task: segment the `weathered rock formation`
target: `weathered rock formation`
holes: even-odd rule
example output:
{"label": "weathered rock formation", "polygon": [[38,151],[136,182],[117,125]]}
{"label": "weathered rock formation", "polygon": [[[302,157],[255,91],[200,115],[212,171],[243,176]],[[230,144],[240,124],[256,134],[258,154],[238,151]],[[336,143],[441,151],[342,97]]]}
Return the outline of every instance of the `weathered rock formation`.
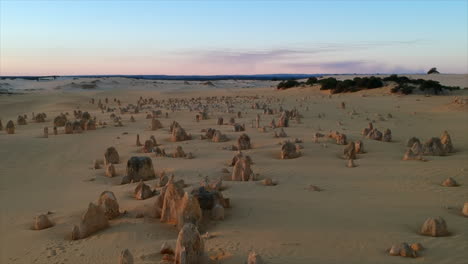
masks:
{"label": "weathered rock formation", "polygon": [[128,249],[122,250],[119,256],[118,264],[134,264],[134,260],[133,256]]}
{"label": "weathered rock formation", "polygon": [[454,178],[449,177],[447,179],[442,182],[442,185],[446,187],[456,187],[460,185],[453,179]]}
{"label": "weathered rock formation", "polygon": [[301,154],[297,146],[293,143],[289,141],[284,141],[281,147],[281,159],[293,159],[299,157]]}
{"label": "weathered rock formation", "polygon": [[134,197],[139,200],[144,200],[149,198],[153,196],[154,193],[151,189],[149,185],[147,185],[142,181],[140,181],[140,182],[137,186],[134,191]]}
{"label": "weathered rock formation", "polygon": [[163,127],[161,123],[158,119],[152,118],[151,123],[151,130],[153,131]]}
{"label": "weathered rock formation", "polygon": [[398,245],[394,245],[390,248],[389,253],[390,256],[394,256],[409,257],[413,258],[417,257],[417,255],[416,251],[411,248],[407,243],[402,243]]}
{"label": "weathered rock formation", "polygon": [[278,121],[277,127],[288,127],[289,125],[289,118],[286,112],[283,112],[280,117]]}
{"label": "weathered rock formation", "polygon": [[445,236],[449,235],[449,233],[447,229],[447,225],[445,221],[442,217],[439,217],[435,218],[428,218],[424,223],[420,231],[422,235],[426,235],[436,237]]}
{"label": "weathered rock formation", "polygon": [[344,158],[352,160],[356,159],[356,152],[355,143],[351,141],[344,149]]}
{"label": "weathered rock formation", "polygon": [[48,228],[53,226],[53,224],[45,214],[40,214],[42,215],[39,215],[34,218],[34,222],[33,229],[36,230],[40,230]]}
{"label": "weathered rock formation", "polygon": [[197,228],[194,224],[188,223],[183,226],[179,233],[176,244],[175,255],[175,264],[201,264],[202,259],[204,255],[204,242]]}
{"label": "weathered rock formation", "polygon": [[91,203],[90,203],[87,210],[83,215],[79,224],[74,226],[72,232],[71,236],[72,240],[76,240],[88,237],[90,235],[106,228],[109,226],[108,218],[106,216],[102,208]]}
{"label": "weathered rock formation", "polygon": [[25,125],[27,124],[26,119],[24,116],[20,115],[19,115],[17,119],[17,124],[20,125]]}
{"label": "weathered rock formation", "polygon": [[111,163],[109,163],[105,165],[105,176],[108,177],[112,177],[116,176],[116,171],[114,165]]}
{"label": "weathered rock formation", "polygon": [[177,142],[182,141],[189,140],[192,138],[191,135],[187,134],[185,130],[181,127],[180,126],[176,126],[173,130],[172,132],[171,139],[172,142]]}
{"label": "weathered rock formation", "polygon": [[107,148],[104,154],[104,158],[105,164],[116,164],[120,163],[120,159],[119,155],[117,151],[114,147],[110,147],[108,148]]}
{"label": "weathered rock formation", "polygon": [[407,149],[404,155],[403,160],[423,160],[422,155],[422,147],[419,141],[414,141],[414,143],[411,147]]}
{"label": "weathered rock formation", "polygon": [[260,255],[258,254],[254,251],[253,251],[249,253],[247,261],[247,264],[264,264],[264,262]]}
{"label": "weathered rock formation", "polygon": [[231,179],[231,180],[236,181],[245,181],[254,180],[254,175],[251,168],[251,161],[244,156],[242,155],[237,157],[237,160],[233,168]]}
{"label": "weathered rock formation", "polygon": [[181,146],[177,146],[176,149],[172,155],[173,158],[184,158],[186,157],[186,153],[183,150]]}
{"label": "weathered rock formation", "polygon": [[241,125],[237,123],[233,124],[234,133],[235,132],[240,132],[245,131],[245,125]]}
{"label": "weathered rock formation", "polygon": [[244,133],[240,135],[237,141],[237,146],[238,150],[244,150],[251,149],[250,137],[246,134]]}
{"label": "weathered rock formation", "polygon": [[6,125],[5,128],[5,129],[8,135],[9,134],[14,134],[15,132],[15,126],[12,120],[9,120]]}
{"label": "weathered rock formation", "polygon": [[450,153],[454,152],[454,147],[453,147],[451,138],[447,131],[444,131],[441,137],[440,138],[443,148],[446,153]]}
{"label": "weathered rock formation", "polygon": [[116,218],[120,216],[119,205],[115,196],[113,192],[109,191],[104,191],[100,196],[98,202],[98,206],[102,207],[104,211],[104,213],[109,220]]}
{"label": "weathered rock formation", "polygon": [[357,154],[361,154],[365,153],[363,143],[361,140],[357,140],[355,143],[355,150]]}
{"label": "weathered rock formation", "polygon": [[134,156],[129,159],[127,163],[127,174],[122,180],[122,184],[133,182],[137,182],[142,180],[144,181],[149,180],[155,178],[155,174],[151,158],[147,157],[140,157]]}
{"label": "weathered rock formation", "polygon": [[446,154],[445,149],[440,139],[435,137],[433,137],[426,141],[422,147],[423,155],[436,156],[445,156]]}
{"label": "weathered rock formation", "polygon": [[227,136],[223,134],[222,133],[220,130],[215,130],[214,135],[213,133],[212,141],[215,142],[225,142],[229,140]]}
{"label": "weathered rock formation", "polygon": [[346,135],[341,133],[337,131],[332,131],[328,134],[328,138],[335,140],[336,144],[341,145],[346,145],[347,143],[347,139]]}

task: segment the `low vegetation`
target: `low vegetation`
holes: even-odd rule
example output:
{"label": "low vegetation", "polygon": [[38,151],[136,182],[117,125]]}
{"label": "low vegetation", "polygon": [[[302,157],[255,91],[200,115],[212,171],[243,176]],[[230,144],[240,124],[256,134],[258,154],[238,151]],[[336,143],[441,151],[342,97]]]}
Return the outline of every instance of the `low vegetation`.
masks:
{"label": "low vegetation", "polygon": [[277,86],[277,90],[282,90],[300,86],[303,85],[313,85],[317,84],[321,85],[320,90],[328,90],[333,94],[338,93],[355,92],[363,90],[380,88],[391,82],[398,84],[390,91],[394,93],[410,94],[417,90],[427,93],[431,93],[436,95],[441,93],[445,90],[457,90],[461,88],[441,85],[438,81],[419,79],[411,79],[407,77],[394,74],[384,78],[377,77],[373,76],[369,77],[356,77],[352,79],[348,79],[342,81],[332,77],[322,79],[318,79],[315,77],[308,78],[306,82],[299,82],[295,80],[287,80],[280,82]]}

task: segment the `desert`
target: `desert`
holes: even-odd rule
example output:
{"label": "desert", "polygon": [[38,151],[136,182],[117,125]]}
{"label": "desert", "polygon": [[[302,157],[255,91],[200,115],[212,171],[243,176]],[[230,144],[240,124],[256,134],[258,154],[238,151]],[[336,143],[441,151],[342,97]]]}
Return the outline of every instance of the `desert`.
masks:
{"label": "desert", "polygon": [[[464,263],[467,259],[468,235],[466,209],[468,198],[467,90],[446,91],[441,95],[391,93],[394,84],[388,82],[381,88],[333,94],[316,84],[277,90],[278,81],[213,81],[210,86],[194,81],[155,81],[112,77],[77,80],[66,78],[38,81],[16,79],[2,81],[20,92],[0,96],[0,110],[3,129],[0,133],[2,263],[245,263],[335,263],[414,263],[392,255],[415,258],[418,263]],[[468,75],[440,75],[407,76],[412,79],[435,79],[445,85],[467,85]],[[98,83],[95,89],[71,86],[81,81]],[[333,78],[348,79],[358,76],[340,75]],[[391,137],[385,137],[385,130],[391,131]]]}

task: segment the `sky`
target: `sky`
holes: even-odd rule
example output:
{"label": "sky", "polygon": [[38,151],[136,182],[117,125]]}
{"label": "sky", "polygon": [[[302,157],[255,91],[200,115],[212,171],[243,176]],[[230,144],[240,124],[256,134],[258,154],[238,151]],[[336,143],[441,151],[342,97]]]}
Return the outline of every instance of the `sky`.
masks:
{"label": "sky", "polygon": [[106,74],[154,74],[187,75],[299,73],[313,74],[326,73],[422,73],[435,66],[441,73],[468,73],[468,1],[407,0],[327,1],[312,0],[292,1],[243,1],[213,0],[209,1],[107,0],[56,0],[44,1],[0,0],[0,75],[83,75]]}

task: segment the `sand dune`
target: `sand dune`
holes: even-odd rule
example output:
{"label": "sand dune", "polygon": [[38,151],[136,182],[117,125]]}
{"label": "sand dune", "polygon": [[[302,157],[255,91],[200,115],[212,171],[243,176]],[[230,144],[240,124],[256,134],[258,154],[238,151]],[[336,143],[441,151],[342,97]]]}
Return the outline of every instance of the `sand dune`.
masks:
{"label": "sand dune", "polygon": [[[100,79],[96,89],[75,89],[70,83],[90,83],[96,79],[41,81],[7,80],[13,89],[35,89],[22,95],[0,96],[0,117],[4,127],[9,119],[15,122],[18,115],[28,114],[27,125],[16,125],[15,135],[0,131],[0,199],[1,216],[0,263],[116,263],[122,250],[129,249],[137,263],[159,263],[162,257],[158,252],[164,241],[175,247],[178,232],[176,228],[151,217],[135,218],[137,212],[155,204],[156,196],[141,201],[132,197],[137,183],[119,185],[126,172],[126,161],[133,156],[150,156],[156,173],[174,174],[189,185],[185,190],[198,185],[206,177],[213,181],[231,175],[222,172],[222,168],[233,169],[227,165],[236,153],[226,148],[236,143],[240,134],[245,133],[250,137],[252,149],[242,151],[253,159],[252,169],[259,179],[271,178],[279,184],[265,187],[260,181],[225,181],[223,195],[230,198],[231,208],[226,209],[224,221],[211,221],[205,229],[214,236],[204,242],[207,256],[222,258],[218,263],[244,263],[250,251],[254,250],[268,263],[435,263],[462,264],[468,261],[468,218],[461,215],[462,206],[468,201],[468,110],[466,106],[452,104],[454,95],[466,98],[467,90],[455,91],[448,95],[427,97],[423,95],[398,96],[390,94],[388,87],[349,94],[328,95],[313,87],[277,91],[273,88],[277,82],[263,81],[213,81],[213,86],[198,82],[133,80],[122,78]],[[138,113],[120,114],[115,98],[121,101],[121,105],[136,104],[140,97],[157,99],[231,96],[234,103],[233,113],[220,112],[213,107],[208,110],[209,119],[196,122],[197,111],[160,109],[170,117],[160,117],[163,128],[152,131],[146,115],[151,111],[143,109]],[[100,194],[105,190],[112,191],[126,214],[110,222],[110,227],[87,238],[73,241],[67,237],[91,201],[97,203]],[[424,141],[432,137],[440,137],[445,129],[449,132],[456,151],[446,156],[426,156],[427,162],[402,160],[407,140],[414,136]],[[99,121],[107,122],[107,126],[77,134],[64,134],[61,127],[57,136],[52,133],[54,117],[67,111],[71,120],[75,109],[87,111]],[[257,115],[261,116],[261,127],[268,126],[273,118],[278,121],[280,114],[264,115],[262,109],[251,109],[252,102],[266,103],[269,108],[297,109],[302,116],[300,124],[290,119],[290,126],[284,128],[287,138],[275,138],[273,129],[267,127],[266,132],[250,127]],[[348,141],[363,140],[366,153],[357,155],[355,168],[346,168],[347,160],[342,158],[344,147],[326,138],[320,138],[318,143],[312,142],[315,132],[326,134],[331,130],[339,131],[347,135]],[[138,133],[143,144],[152,134],[169,154],[179,146],[194,155],[193,159],[158,157],[153,153],[144,153],[134,144]],[[445,218],[451,235],[447,237],[421,236],[418,232],[426,218],[439,216]],[[117,149],[121,162],[115,165],[117,177],[107,178],[104,169],[93,170],[93,160],[104,158],[104,152],[110,145]],[[390,256],[385,250],[401,242],[420,243],[426,248],[415,260]],[[303,139],[300,158],[280,160],[280,141]],[[372,120],[374,127],[383,132],[387,128],[392,131],[392,142],[377,141],[362,137],[361,132]],[[467,75],[449,75],[411,76],[435,79],[446,85],[468,87]],[[194,139],[171,143],[169,127],[175,119]],[[97,106],[97,100],[108,97],[108,106],[118,110],[114,113],[122,118],[123,127],[115,127],[109,113],[102,113]],[[34,216],[48,213],[55,226],[39,231],[30,230]],[[230,139],[226,143],[200,139],[201,129],[218,129]],[[222,116],[226,124],[232,116],[240,124],[245,124],[246,132],[234,132],[231,125],[217,125],[217,116]],[[47,114],[46,123],[37,123],[31,120],[31,112]],[[440,184],[450,176],[461,185],[457,187],[444,187]],[[42,138],[44,126],[49,126],[49,138]],[[159,180],[145,181],[152,189]],[[311,191],[310,184],[319,187],[323,191]],[[131,114],[136,122],[129,122]],[[346,109],[339,107],[343,101]],[[58,86],[67,88],[55,90]]]}

